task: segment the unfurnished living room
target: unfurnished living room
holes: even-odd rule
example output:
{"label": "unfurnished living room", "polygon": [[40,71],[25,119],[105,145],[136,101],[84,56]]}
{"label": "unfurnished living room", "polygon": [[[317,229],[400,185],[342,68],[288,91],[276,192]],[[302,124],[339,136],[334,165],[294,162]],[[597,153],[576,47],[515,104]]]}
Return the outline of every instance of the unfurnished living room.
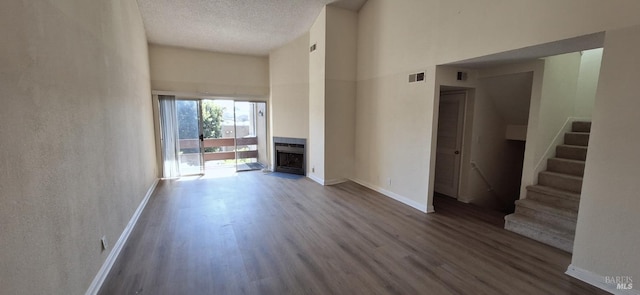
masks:
{"label": "unfurnished living room", "polygon": [[0,85],[4,92],[0,114],[0,294],[640,294],[640,229],[639,168],[640,132],[638,82],[640,78],[640,2],[633,0],[498,1],[392,0],[187,0],[183,1],[123,0],[9,0],[0,2]]}

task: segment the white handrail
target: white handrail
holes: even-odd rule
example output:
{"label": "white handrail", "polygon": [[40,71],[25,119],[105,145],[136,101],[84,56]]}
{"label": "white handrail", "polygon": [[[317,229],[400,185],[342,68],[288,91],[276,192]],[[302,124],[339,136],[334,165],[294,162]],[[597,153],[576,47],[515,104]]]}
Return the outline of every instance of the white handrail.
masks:
{"label": "white handrail", "polygon": [[562,144],[562,140],[564,139],[564,134],[572,129],[569,128],[571,124],[576,121],[590,121],[592,118],[584,117],[568,117],[564,123],[558,131],[556,135],[547,147],[544,153],[538,161],[534,168],[536,175],[540,170],[540,166],[547,160],[552,157],[555,152],[556,145]]}
{"label": "white handrail", "polygon": [[[495,194],[495,191],[493,187],[487,179],[482,171],[478,165],[475,161],[471,161],[470,163],[473,169],[477,171],[481,178],[485,183],[487,185],[488,189],[487,191],[494,192]],[[497,196],[497,193],[496,194]]]}

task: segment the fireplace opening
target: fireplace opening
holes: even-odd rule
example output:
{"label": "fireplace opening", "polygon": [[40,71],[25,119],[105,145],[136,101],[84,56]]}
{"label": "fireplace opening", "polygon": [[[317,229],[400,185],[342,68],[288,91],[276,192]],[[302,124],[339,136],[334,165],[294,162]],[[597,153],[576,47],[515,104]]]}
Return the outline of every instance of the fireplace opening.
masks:
{"label": "fireplace opening", "polygon": [[294,174],[305,175],[305,139],[274,137],[275,163],[275,171],[278,172],[290,173]]}

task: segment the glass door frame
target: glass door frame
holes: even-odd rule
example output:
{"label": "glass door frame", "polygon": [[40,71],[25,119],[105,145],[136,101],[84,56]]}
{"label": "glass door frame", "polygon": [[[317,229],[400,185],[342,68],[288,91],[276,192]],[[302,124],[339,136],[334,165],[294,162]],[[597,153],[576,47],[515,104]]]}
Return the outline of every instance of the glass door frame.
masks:
{"label": "glass door frame", "polygon": [[[175,97],[176,104],[180,101],[192,101],[196,102],[197,109],[196,114],[197,114],[198,136],[198,142],[199,166],[199,172],[197,173],[183,174],[180,168],[177,169],[181,177],[195,176],[199,175],[201,176],[205,174],[204,148],[203,139],[203,129],[202,106],[202,99],[194,98],[187,98]],[[179,134],[179,129],[177,131]],[[179,128],[179,125],[177,127]]]}
{"label": "glass door frame", "polygon": [[[249,127],[249,131],[253,129],[253,132],[256,138],[255,151],[258,155],[256,155],[256,162],[251,163],[258,163],[262,164],[259,160],[259,156],[260,145],[258,129],[258,113],[256,110],[256,106],[259,104],[264,104],[264,110],[262,115],[265,119],[264,134],[265,136],[263,145],[264,144],[268,145],[269,140],[268,140],[267,136],[268,123],[266,119],[268,110],[266,101],[237,100],[233,100],[234,110],[234,126],[235,160],[235,166],[236,172],[252,171],[259,170],[255,168],[247,169],[240,170],[239,160],[241,160],[239,157],[240,152],[238,149],[238,120],[236,110],[236,104],[240,103],[244,103],[249,105],[249,107],[253,109],[250,113],[250,115],[253,114],[253,118],[250,118],[250,122],[254,124],[253,128]],[[269,150],[267,146],[267,151]]]}
{"label": "glass door frame", "polygon": [[[181,101],[193,101],[197,102],[198,135],[199,142],[198,146],[199,150],[199,154],[200,166],[199,173],[194,173],[184,174],[179,169],[180,177],[196,176],[199,175],[201,176],[206,174],[206,166],[204,140],[203,103],[205,100],[218,101],[228,101],[232,102],[233,108],[233,124],[234,122],[233,131],[234,133],[233,138],[234,158],[235,156],[234,166],[235,172],[248,171],[250,170],[238,170],[239,164],[238,138],[237,134],[238,128],[236,107],[237,103],[264,103],[264,112],[262,116],[268,119],[268,101],[254,100],[236,99],[229,97],[191,97],[175,96],[176,102]],[[264,128],[265,128],[265,134],[268,134],[268,120],[266,120]],[[268,138],[265,136],[263,144],[268,145]],[[267,151],[270,149],[267,145]],[[256,130],[256,138],[258,132]],[[256,143],[257,149],[259,148]]]}

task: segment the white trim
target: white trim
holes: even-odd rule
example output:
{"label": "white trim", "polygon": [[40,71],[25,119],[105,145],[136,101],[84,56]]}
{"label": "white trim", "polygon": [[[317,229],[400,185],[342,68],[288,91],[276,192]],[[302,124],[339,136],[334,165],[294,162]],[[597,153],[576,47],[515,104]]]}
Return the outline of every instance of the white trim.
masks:
{"label": "white trim", "polygon": [[338,179],[334,179],[326,180],[324,181],[324,185],[333,185],[346,182],[348,181],[348,179],[342,178]]}
{"label": "white trim", "polygon": [[219,95],[208,93],[186,92],[168,91],[156,90],[152,90],[152,95],[160,95],[175,96],[176,98],[199,99],[221,99],[241,101],[258,102],[268,102],[268,96],[258,95],[251,95],[233,94]]}
{"label": "white trim", "polygon": [[604,290],[614,294],[627,295],[640,295],[640,291],[636,289],[629,290],[617,289],[616,285],[607,284],[604,279],[605,277],[584,269],[578,267],[573,265],[570,265],[565,273],[566,274],[572,277]]}
{"label": "white trim", "polygon": [[428,205],[417,202],[406,197],[395,193],[374,185],[358,179],[350,179],[359,184],[382,194],[388,197],[400,202],[404,204],[412,207],[422,212],[427,213],[435,212],[433,207]]}
{"label": "white trim", "polygon": [[331,185],[333,185],[346,182],[350,180],[348,179],[343,178],[337,179],[335,179],[325,180],[313,175],[308,175],[306,176],[315,182],[316,182],[324,186]]}
{"label": "white trim", "polygon": [[311,175],[307,175],[305,176],[312,180],[324,186],[325,184],[325,183],[324,179],[322,179],[316,176]]}
{"label": "white trim", "polygon": [[542,166],[543,162],[545,164],[548,159],[555,156],[555,150],[557,146],[563,144],[564,140],[564,136],[566,132],[570,132],[572,127],[572,123],[578,121],[591,121],[591,118],[585,117],[568,117],[546,149],[542,157],[540,158],[535,167],[535,175],[538,175],[538,173],[546,169],[546,165]]}
{"label": "white trim", "polygon": [[145,196],[134,213],[121,235],[98,272],[84,295],[93,295],[97,294],[111,269],[138,220],[147,203],[154,191],[160,179],[156,178],[149,188]]}

